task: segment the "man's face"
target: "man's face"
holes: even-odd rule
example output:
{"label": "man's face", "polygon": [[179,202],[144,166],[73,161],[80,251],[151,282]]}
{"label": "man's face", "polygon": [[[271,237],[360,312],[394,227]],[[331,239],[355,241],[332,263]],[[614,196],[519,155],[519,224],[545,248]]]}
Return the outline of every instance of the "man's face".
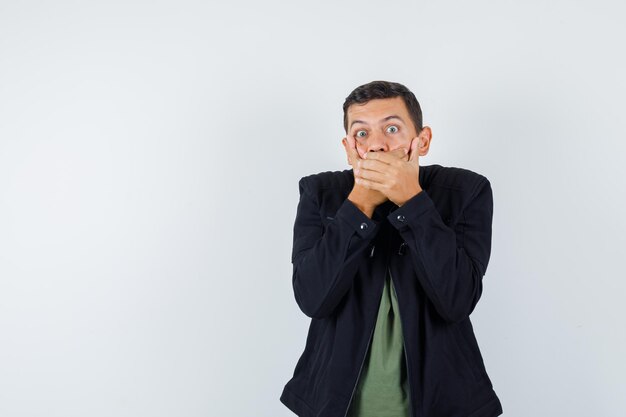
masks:
{"label": "man's face", "polygon": [[384,99],[374,99],[364,104],[353,104],[348,107],[347,112],[348,130],[347,134],[355,139],[357,151],[362,159],[367,151],[381,151],[386,152],[401,148],[409,150],[411,141],[417,134],[402,97]]}

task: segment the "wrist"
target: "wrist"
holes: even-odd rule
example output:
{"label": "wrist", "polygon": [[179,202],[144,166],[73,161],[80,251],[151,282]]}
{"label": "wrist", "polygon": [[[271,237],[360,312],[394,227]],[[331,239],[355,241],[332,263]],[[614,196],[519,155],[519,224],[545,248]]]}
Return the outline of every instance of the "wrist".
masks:
{"label": "wrist", "polygon": [[399,203],[395,203],[400,207],[403,206],[406,202],[418,195],[419,193],[423,191],[423,190],[420,186],[417,191],[413,193],[407,198],[403,201]]}
{"label": "wrist", "polygon": [[368,217],[371,218],[373,214],[375,207],[367,204],[362,203],[359,198],[351,193],[348,197],[348,201],[349,200],[361,211]]}

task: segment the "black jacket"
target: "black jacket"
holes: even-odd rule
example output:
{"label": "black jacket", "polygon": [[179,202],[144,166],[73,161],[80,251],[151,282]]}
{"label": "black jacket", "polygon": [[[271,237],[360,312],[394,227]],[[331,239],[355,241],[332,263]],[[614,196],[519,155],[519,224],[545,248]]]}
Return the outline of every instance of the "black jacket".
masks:
{"label": "black jacket", "polygon": [[419,182],[423,190],[400,207],[389,201],[377,206],[371,220],[347,198],[354,185],[353,170],[329,171],[302,177],[299,182],[300,195],[293,232],[293,290],[298,306],[311,320],[304,351],[296,364],[292,378],[284,386],[279,400],[299,417],[344,417],[350,404],[373,332],[388,265],[397,294],[403,333],[410,389],[411,417],[493,417],[502,414],[502,407],[486,371],[469,316],[482,295],[482,279],[490,259],[493,206],[491,185],[487,178],[468,169],[431,165],[419,167]]}

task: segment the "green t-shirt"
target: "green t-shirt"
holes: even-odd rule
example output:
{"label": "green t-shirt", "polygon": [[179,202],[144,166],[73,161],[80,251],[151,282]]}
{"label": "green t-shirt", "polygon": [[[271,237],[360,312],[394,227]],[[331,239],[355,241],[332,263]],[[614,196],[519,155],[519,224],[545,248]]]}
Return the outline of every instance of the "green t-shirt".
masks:
{"label": "green t-shirt", "polygon": [[388,269],[373,335],[347,417],[396,417],[409,416],[409,395],[406,363],[404,355],[403,338],[398,305],[396,296],[390,274]]}

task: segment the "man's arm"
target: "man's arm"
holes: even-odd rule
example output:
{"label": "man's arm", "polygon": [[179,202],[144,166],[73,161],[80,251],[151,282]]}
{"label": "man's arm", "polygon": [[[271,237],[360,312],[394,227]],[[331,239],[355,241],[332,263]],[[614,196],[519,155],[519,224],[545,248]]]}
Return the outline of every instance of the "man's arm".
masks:
{"label": "man's arm", "polygon": [[410,250],[407,253],[410,257],[420,283],[428,297],[442,318],[449,322],[458,322],[468,317],[474,309],[482,294],[482,278],[485,273],[490,256],[492,230],[493,200],[490,182],[483,177],[462,213],[459,236],[443,222],[431,199],[424,189],[388,215],[388,220],[399,232]]}
{"label": "man's arm", "polygon": [[360,262],[364,261],[364,251],[376,234],[379,223],[366,215],[350,200],[346,199],[335,213],[334,219],[328,222],[324,231],[317,198],[307,188],[304,178],[299,181],[300,197],[294,227],[292,258],[293,270],[292,284],[296,301],[303,313],[312,318],[322,318],[333,314],[337,305],[350,288]]}

